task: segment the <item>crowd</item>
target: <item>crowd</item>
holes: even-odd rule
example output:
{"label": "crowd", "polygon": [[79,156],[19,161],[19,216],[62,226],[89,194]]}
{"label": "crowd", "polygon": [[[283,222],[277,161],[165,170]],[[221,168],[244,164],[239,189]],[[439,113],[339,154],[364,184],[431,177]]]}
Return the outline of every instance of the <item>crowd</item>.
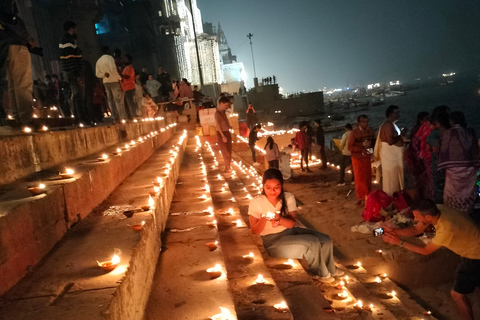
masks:
{"label": "crowd", "polygon": [[[169,110],[176,111],[183,108],[183,100],[194,99],[201,101],[203,96],[196,87],[195,92],[186,78],[179,81],[171,78],[170,74],[160,65],[157,74],[149,73],[145,66],[139,73],[132,67],[133,57],[129,55],[122,56],[122,52],[118,48],[112,54],[108,46],[103,48],[103,54],[93,66],[83,58],[82,51],[77,42],[77,25],[71,21],[66,21],[63,25],[64,33],[59,44],[61,74],[46,75],[43,79],[32,79],[30,52],[41,54],[41,49],[36,48],[36,44],[29,35],[23,22],[18,16],[15,1],[1,1],[0,8],[0,133],[13,131],[27,127],[35,127],[32,119],[36,109],[47,108],[58,111],[59,116],[65,118],[73,118],[74,123],[93,126],[101,122],[106,117],[112,118],[114,122],[133,120],[142,117],[162,117],[165,111],[162,102],[175,102],[168,105]],[[8,90],[8,99],[3,100],[3,93]]]}

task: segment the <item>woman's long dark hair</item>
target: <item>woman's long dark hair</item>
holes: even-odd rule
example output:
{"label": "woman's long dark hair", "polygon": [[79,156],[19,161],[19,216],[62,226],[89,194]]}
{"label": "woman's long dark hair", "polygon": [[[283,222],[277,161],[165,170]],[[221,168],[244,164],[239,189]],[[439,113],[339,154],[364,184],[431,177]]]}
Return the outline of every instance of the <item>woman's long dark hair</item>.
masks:
{"label": "woman's long dark hair", "polygon": [[[282,206],[280,211],[280,215],[283,217],[288,217],[288,211],[287,204],[285,198],[283,184],[284,183],[282,174],[279,170],[274,168],[270,168],[265,171],[263,175],[262,184],[265,185],[266,181],[271,179],[275,179],[279,181],[281,186],[281,191],[278,197],[281,202],[282,202]],[[263,188],[262,193],[265,197],[266,195],[264,189]]]}
{"label": "woman's long dark hair", "polygon": [[267,146],[269,146],[269,149],[272,150],[274,143],[274,141],[272,137],[270,135],[267,139],[267,140],[266,144],[264,148],[266,151]]}

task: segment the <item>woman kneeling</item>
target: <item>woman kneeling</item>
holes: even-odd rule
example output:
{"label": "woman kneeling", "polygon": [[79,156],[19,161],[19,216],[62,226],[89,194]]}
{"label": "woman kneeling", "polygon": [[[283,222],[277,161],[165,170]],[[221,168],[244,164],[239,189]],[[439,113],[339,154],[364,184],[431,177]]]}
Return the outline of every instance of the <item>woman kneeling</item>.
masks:
{"label": "woman kneeling", "polygon": [[330,282],[334,281],[333,276],[341,276],[344,272],[336,268],[334,262],[332,241],[329,236],[312,229],[296,227],[297,209],[294,196],[283,189],[283,178],[281,172],[276,169],[269,169],[264,172],[263,179],[263,192],[251,200],[248,211],[251,230],[256,234],[261,235],[264,247],[271,256],[282,258],[300,259],[305,258],[309,266],[311,272],[324,282]]}

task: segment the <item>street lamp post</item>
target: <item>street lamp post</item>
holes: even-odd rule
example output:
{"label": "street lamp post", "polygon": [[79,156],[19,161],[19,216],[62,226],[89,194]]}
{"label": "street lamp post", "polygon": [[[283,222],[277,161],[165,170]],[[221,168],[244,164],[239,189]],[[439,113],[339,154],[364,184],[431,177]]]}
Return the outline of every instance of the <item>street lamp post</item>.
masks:
{"label": "street lamp post", "polygon": [[253,35],[254,34],[251,33],[247,34],[248,39],[249,37],[250,42],[252,57],[254,72],[254,77],[257,78],[256,75],[255,65],[254,58],[253,47],[252,40],[251,40],[253,36]]}

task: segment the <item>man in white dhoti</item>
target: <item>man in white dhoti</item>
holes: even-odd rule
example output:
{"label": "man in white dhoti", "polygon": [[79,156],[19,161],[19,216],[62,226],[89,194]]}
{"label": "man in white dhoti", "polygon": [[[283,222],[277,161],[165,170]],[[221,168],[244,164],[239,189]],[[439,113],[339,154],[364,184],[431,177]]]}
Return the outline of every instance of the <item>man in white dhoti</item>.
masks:
{"label": "man in white dhoti", "polygon": [[402,190],[404,186],[404,170],[403,165],[404,155],[404,142],[400,130],[395,123],[400,117],[399,108],[398,106],[390,105],[386,111],[386,119],[380,127],[374,152],[375,156],[380,158],[382,173],[382,190],[390,196],[395,192]]}

